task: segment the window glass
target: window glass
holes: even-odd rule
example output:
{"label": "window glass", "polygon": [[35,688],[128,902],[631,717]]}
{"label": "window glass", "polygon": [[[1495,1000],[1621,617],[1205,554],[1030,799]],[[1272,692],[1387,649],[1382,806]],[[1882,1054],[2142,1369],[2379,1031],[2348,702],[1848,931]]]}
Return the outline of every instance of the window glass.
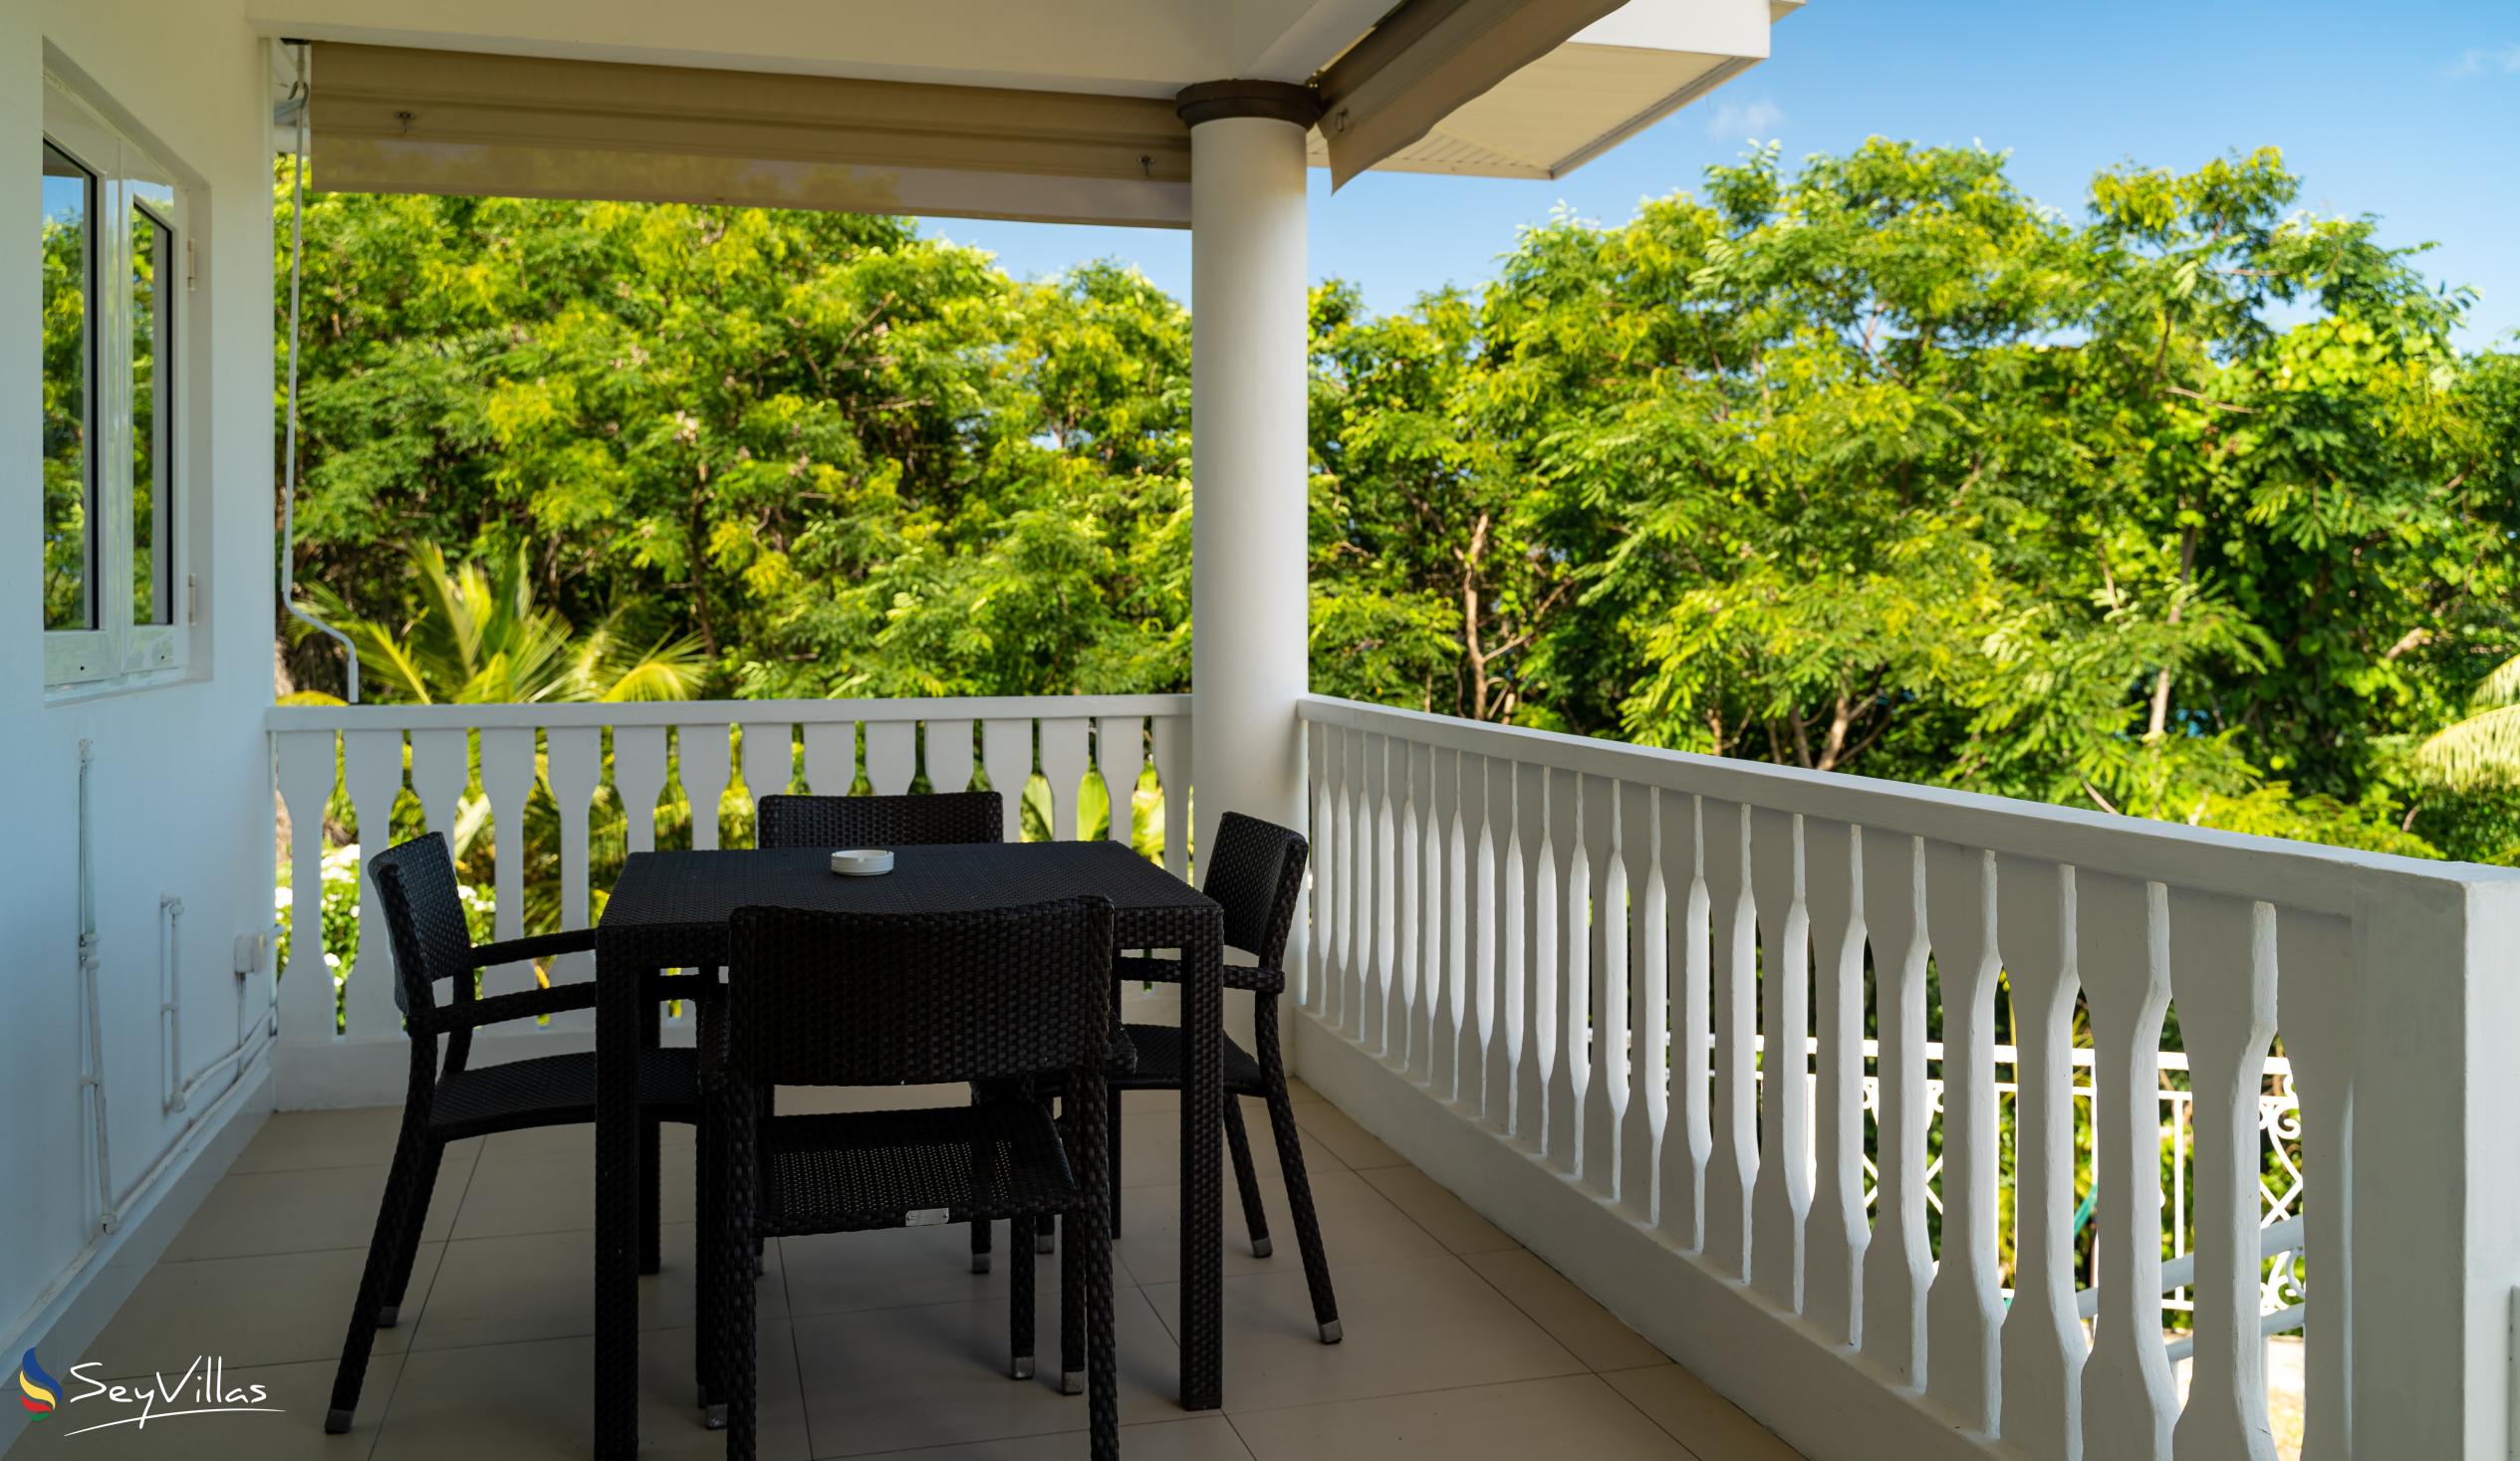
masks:
{"label": "window glass", "polygon": [[132,623],[171,623],[170,550],[172,493],[167,489],[172,457],[165,447],[171,412],[165,384],[173,372],[159,364],[167,359],[171,321],[170,288],[177,272],[174,262],[175,233],[165,220],[172,213],[170,190],[142,188],[131,209],[132,542]]}
{"label": "window glass", "polygon": [[95,628],[96,541],[90,530],[95,507],[92,451],[96,349],[91,324],[96,248],[92,230],[98,189],[95,175],[48,142],[43,149],[41,260],[42,278],[43,613],[45,629]]}

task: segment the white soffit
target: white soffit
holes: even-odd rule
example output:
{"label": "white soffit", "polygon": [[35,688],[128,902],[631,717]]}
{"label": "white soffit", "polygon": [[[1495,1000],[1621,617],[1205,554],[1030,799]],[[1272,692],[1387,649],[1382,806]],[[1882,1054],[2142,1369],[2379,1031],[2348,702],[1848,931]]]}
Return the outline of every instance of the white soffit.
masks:
{"label": "white soffit", "polygon": [[[1414,139],[1389,151],[1372,166],[1379,170],[1544,179],[1561,176],[1748,69],[1768,54],[1768,25],[1800,6],[1801,0],[1634,0],[1445,114]],[[1332,165],[1334,153],[1325,136],[1336,124],[1336,107],[1310,141],[1314,165]]]}

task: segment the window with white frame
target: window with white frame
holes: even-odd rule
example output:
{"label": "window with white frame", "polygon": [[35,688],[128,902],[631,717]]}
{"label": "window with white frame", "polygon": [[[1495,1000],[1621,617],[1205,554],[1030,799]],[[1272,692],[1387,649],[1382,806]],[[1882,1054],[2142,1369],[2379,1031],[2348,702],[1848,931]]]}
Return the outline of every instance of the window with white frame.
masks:
{"label": "window with white frame", "polygon": [[180,414],[185,407],[174,339],[187,272],[183,190],[170,170],[65,87],[47,78],[42,145],[42,623],[48,687],[145,681],[184,666],[189,600],[180,513],[184,510]]}

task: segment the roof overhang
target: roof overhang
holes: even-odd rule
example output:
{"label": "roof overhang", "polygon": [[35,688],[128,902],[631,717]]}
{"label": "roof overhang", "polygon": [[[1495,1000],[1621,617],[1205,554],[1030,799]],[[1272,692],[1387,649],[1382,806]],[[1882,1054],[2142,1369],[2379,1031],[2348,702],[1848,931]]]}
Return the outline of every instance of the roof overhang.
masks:
{"label": "roof overhang", "polygon": [[[1386,149],[1372,165],[1380,170],[1543,179],[1560,177],[1759,63],[1768,55],[1770,24],[1800,7],[1804,0],[1629,0],[1474,95],[1444,105],[1439,115],[1421,99],[1417,104],[1425,122],[1411,139]],[[1339,104],[1333,100],[1321,127],[1310,141],[1314,162],[1337,170]]]}
{"label": "roof overhang", "polygon": [[1314,85],[1329,106],[1313,153],[1341,182],[1369,168],[1554,178],[1766,56],[1768,22],[1801,0],[1113,0],[1045,7],[1032,0],[940,0],[914,7],[725,0],[705,8],[648,0],[441,0],[380,30],[372,0],[246,0],[257,26],[270,35],[314,39],[312,123],[317,184],[334,189],[689,201],[1177,227],[1188,223],[1188,136],[1170,102],[1183,86],[1235,76]]}

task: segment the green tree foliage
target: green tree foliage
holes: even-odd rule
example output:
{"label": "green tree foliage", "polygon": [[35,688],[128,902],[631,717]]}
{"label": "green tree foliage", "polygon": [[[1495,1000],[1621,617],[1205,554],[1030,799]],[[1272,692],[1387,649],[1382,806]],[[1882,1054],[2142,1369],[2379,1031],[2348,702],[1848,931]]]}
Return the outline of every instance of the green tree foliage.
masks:
{"label": "green tree foliage", "polygon": [[[1043,287],[1012,282],[977,251],[922,239],[901,219],[607,203],[317,195],[308,216],[299,575],[366,618],[389,615],[412,580],[392,546],[407,541],[501,564],[521,554],[540,599],[573,623],[622,612],[692,635],[708,662],[711,689],[744,695],[1030,693],[1158,688],[1186,675],[1187,315],[1134,273],[1095,267]],[[296,674],[321,680],[330,662],[311,644],[292,661]]]}
{"label": "green tree foliage", "polygon": [[[2449,340],[2467,298],[2435,287],[2372,219],[2309,215],[2272,150],[2176,172],[2128,166],[2099,175],[2079,218],[2037,205],[2009,183],[2001,154],[1876,142],[1790,170],[1760,152],[1610,227],[1564,217],[1522,235],[1490,284],[1378,317],[1335,282],[1313,297],[1312,682],[1321,690],[1476,717],[2359,846],[2500,858],[2520,852],[2520,794],[2419,753],[2518,652],[2509,540],[2520,495],[2520,367],[2510,354],[2459,355]],[[350,616],[386,623],[425,595],[402,542],[514,570],[559,615],[641,645],[689,636],[701,693],[756,696],[1099,692],[1187,688],[1188,315],[1138,276],[1104,265],[1029,284],[900,220],[693,207],[319,195],[310,216],[301,575]],[[289,664],[309,685],[338,672],[312,641]]]}
{"label": "green tree foliage", "polygon": [[[1315,625],[1352,634],[1341,670],[1372,696],[1677,747],[2400,851],[2483,851],[2458,802],[2419,781],[2404,742],[2453,716],[2474,676],[2511,646],[2514,412],[2507,356],[2462,361],[2447,342],[2465,297],[2434,290],[2372,222],[2294,213],[2297,184],[2271,150],[2177,174],[2129,167],[2100,175],[2082,223],[2038,207],[2007,182],[2001,155],[1877,141],[1786,174],[1771,148],[1609,229],[1566,218],[1527,232],[1477,306],[1439,296],[1400,319],[1331,329],[1322,357],[1337,406],[1316,498],[1316,577],[1333,603],[1374,606]],[[1480,522],[1514,566],[1479,645],[1463,617],[1464,551]],[[1437,478],[1452,484],[1440,522],[1416,505]]]}

